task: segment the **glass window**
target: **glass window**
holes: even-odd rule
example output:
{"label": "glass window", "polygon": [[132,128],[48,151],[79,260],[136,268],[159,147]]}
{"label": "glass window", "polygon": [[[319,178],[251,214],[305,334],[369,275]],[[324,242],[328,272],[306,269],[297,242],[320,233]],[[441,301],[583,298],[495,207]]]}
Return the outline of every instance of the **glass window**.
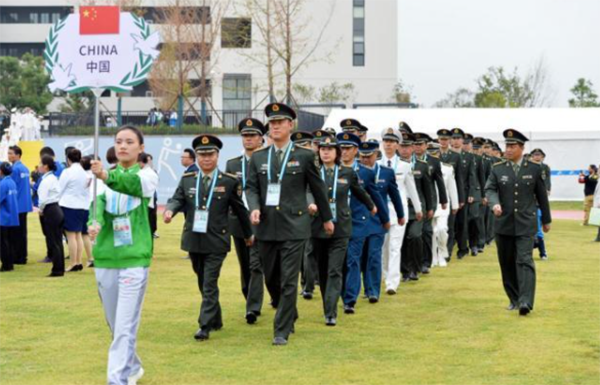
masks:
{"label": "glass window", "polygon": [[354,43],[354,54],[359,54],[364,55],[364,43]]}
{"label": "glass window", "polygon": [[365,60],[364,55],[354,55],[353,58],[353,65],[356,66],[364,66],[365,62]]}
{"label": "glass window", "polygon": [[38,24],[39,22],[39,15],[35,12],[31,12],[29,16],[29,22],[34,24]]}
{"label": "glass window", "polygon": [[354,7],[353,17],[356,19],[357,18],[364,18],[364,7]]}
{"label": "glass window", "polygon": [[52,24],[54,24],[59,21],[61,17],[60,13],[54,12],[56,13],[52,13]]}
{"label": "glass window", "polygon": [[223,111],[224,127],[235,127],[239,121],[249,115],[252,108],[251,85],[251,75],[247,74],[225,74],[223,81]]}
{"label": "glass window", "polygon": [[50,14],[45,12],[40,14],[40,23],[45,24],[49,24],[50,22]]}

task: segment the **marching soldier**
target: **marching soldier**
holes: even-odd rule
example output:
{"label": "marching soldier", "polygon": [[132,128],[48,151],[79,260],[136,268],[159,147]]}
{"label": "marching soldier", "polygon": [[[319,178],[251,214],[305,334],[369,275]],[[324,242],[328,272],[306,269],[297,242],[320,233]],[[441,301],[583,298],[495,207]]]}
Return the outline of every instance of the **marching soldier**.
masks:
{"label": "marching soldier", "polygon": [[457,209],[460,210],[465,204],[467,199],[462,177],[461,176],[462,171],[460,155],[451,149],[450,142],[451,142],[452,132],[447,129],[441,129],[437,131],[438,139],[440,146],[440,160],[445,163],[453,167],[454,171],[454,176],[458,193],[459,207],[454,208],[450,213],[448,219],[448,253],[447,261],[451,260],[452,251],[456,240],[455,233]]}
{"label": "marching soldier", "polygon": [[428,164],[424,161],[417,159],[413,154],[414,135],[405,131],[402,134],[402,141],[399,148],[400,158],[405,161],[411,164],[412,172],[424,215],[420,216],[415,209],[413,202],[409,200],[409,219],[402,248],[401,272],[403,276],[402,280],[406,282],[410,280],[416,281],[423,265],[423,247],[422,243],[423,221],[424,218],[433,218],[434,206],[433,195],[431,191],[432,185]]}
{"label": "marching soldier", "polygon": [[360,122],[354,119],[345,119],[340,122],[340,126],[342,130],[342,132],[356,135],[358,136],[360,130],[362,125],[361,126]]}
{"label": "marching soldier", "polygon": [[[483,151],[483,155],[485,162],[485,178],[486,184],[492,169],[493,164],[497,163],[501,159],[494,156],[494,147],[495,143],[490,139],[485,139],[482,147]],[[487,200],[484,193],[483,201],[485,205],[485,245],[489,245],[493,242],[494,238],[494,220],[495,218]]]}
{"label": "marching soldier", "polygon": [[524,144],[529,139],[515,129],[508,129],[503,132],[506,142],[506,161],[495,163],[485,188],[485,192],[496,219],[495,233],[502,278],[505,291],[510,301],[508,310],[518,309],[521,316],[527,315],[534,307],[536,276],[532,253],[535,235],[537,231],[537,213],[538,204],[541,211],[543,231],[548,232],[551,226],[551,216],[544,176],[541,166],[524,159]]}
{"label": "marching soldier", "polygon": [[[463,145],[463,151],[471,157],[474,165],[476,178],[474,183],[475,187],[473,195],[473,202],[468,205],[468,221],[467,225],[468,237],[468,243],[472,256],[477,256],[483,247],[479,242],[480,236],[483,232],[483,230],[480,226],[480,217],[482,205],[483,189],[485,182],[483,164],[483,159],[475,150],[475,146],[473,142],[474,138],[472,134],[465,134]],[[481,146],[479,143],[478,152]]]}
{"label": "marching soldier", "polygon": [[[466,197],[465,205],[460,209],[456,216],[455,227],[455,232],[456,242],[458,246],[457,258],[461,259],[468,254],[468,221],[469,205],[474,204],[477,185],[477,178],[475,164],[474,160],[471,154],[463,151],[464,133],[460,128],[454,128],[452,131],[451,145],[453,150],[460,156],[460,171],[458,174],[461,180],[457,185],[463,188],[462,194]],[[452,248],[448,248],[451,255],[452,253]],[[459,195],[462,193],[459,190]]]}
{"label": "marching soldier", "polygon": [[343,281],[343,271],[349,239],[352,233],[352,219],[349,204],[349,195],[355,196],[371,211],[375,205],[365,190],[360,187],[357,174],[349,167],[340,166],[341,152],[337,140],[327,136],[319,142],[319,162],[321,166],[320,173],[328,189],[329,200],[334,218],[335,226],[335,232],[331,237],[323,231],[320,218],[317,213],[313,226],[313,244],[319,267],[319,284],[322,296],[326,326],[335,326],[337,322],[337,304],[341,294]]}
{"label": "marching soldier", "polygon": [[[397,184],[399,188],[403,208],[406,214],[408,209],[408,198],[412,202],[414,210],[418,218],[422,218],[422,211],[421,204],[415,184],[414,177],[412,172],[411,163],[401,160],[397,153],[402,139],[402,135],[398,130],[391,128],[387,128],[382,131],[382,158],[378,163],[391,169],[394,171]],[[401,251],[408,220],[406,215],[404,219],[400,222],[397,221],[398,216],[391,200],[388,204],[391,226],[389,231],[385,238],[383,256],[383,278],[385,282],[386,289],[386,293],[390,295],[396,294],[400,281]]]}
{"label": "marching soldier", "polygon": [[254,239],[247,211],[242,200],[242,187],[235,176],[220,172],[217,167],[219,152],[223,146],[221,140],[215,136],[204,134],[194,139],[192,146],[198,155],[200,172],[186,173],[182,178],[164,213],[164,223],[170,223],[174,215],[186,208],[188,213],[181,244],[182,250],[189,252],[193,268],[198,278],[198,284],[202,297],[199,320],[200,328],[193,337],[200,341],[209,340],[209,332],[223,328],[222,312],[219,301],[218,279],[223,262],[230,249],[230,235],[228,219],[229,209],[233,210],[239,220],[244,238],[248,247],[252,246]]}
{"label": "marching soldier", "polygon": [[[246,320],[248,324],[254,324],[260,315],[264,296],[263,274],[256,243],[249,248],[246,243],[240,220],[232,209],[230,211],[229,224],[240,266],[241,274],[241,284],[242,292],[246,300]],[[226,165],[225,173],[236,175],[243,189],[245,189],[249,171],[249,162],[253,153],[262,147],[263,139],[266,129],[260,120],[250,118],[239,121],[238,128],[241,136],[244,149],[243,155],[230,159]],[[272,301],[277,298],[278,293],[271,293]],[[247,209],[247,199],[243,193],[243,201]]]}
{"label": "marching soldier", "polygon": [[424,263],[420,271],[424,274],[428,274],[432,265],[433,259],[432,250],[433,232],[434,234],[433,218],[439,203],[442,209],[446,211],[448,202],[447,190],[445,186],[442,171],[441,161],[437,156],[427,153],[427,145],[432,139],[428,134],[422,133],[414,133],[415,138],[414,151],[417,159],[427,162],[432,183],[431,190],[433,196],[434,208],[432,218],[426,217],[423,222],[423,241],[424,253],[423,255]]}
{"label": "marching soldier", "polygon": [[256,227],[256,236],[267,287],[280,291],[280,297],[274,321],[274,334],[273,345],[286,345],[290,334],[294,331],[294,323],[298,316],[296,307],[298,278],[306,240],[311,237],[311,222],[308,210],[308,204],[305,192],[309,185],[323,222],[324,231],[330,235],[335,231],[325,185],[318,173],[313,152],[294,145],[290,139],[296,117],[295,111],[286,105],[279,103],[271,103],[264,109],[269,122],[269,130],[273,145],[255,152],[250,160],[246,194],[251,214],[251,221]]}

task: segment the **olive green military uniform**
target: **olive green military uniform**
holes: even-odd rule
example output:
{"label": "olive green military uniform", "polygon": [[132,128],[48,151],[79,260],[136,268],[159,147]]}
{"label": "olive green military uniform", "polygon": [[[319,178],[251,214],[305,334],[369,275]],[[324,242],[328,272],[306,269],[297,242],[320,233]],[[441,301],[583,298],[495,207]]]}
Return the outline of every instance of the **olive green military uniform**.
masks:
{"label": "olive green military uniform", "polygon": [[[460,184],[463,189],[463,196],[465,196],[465,204],[462,209],[459,210],[456,216],[455,229],[455,235],[458,248],[459,257],[465,256],[468,252],[468,235],[469,237],[468,227],[469,211],[473,205],[467,203],[467,198],[471,197],[475,198],[477,194],[478,180],[476,170],[475,160],[473,154],[462,151],[459,153],[460,159],[459,167],[460,171],[459,176],[461,180]],[[452,250],[450,248],[448,253],[452,254]],[[479,191],[479,195],[481,198],[481,191]]]}
{"label": "olive green military uniform", "polygon": [[[235,176],[218,172],[211,203],[207,208],[209,191],[212,181],[204,181],[201,174],[194,172],[184,174],[173,196],[169,201],[166,208],[175,214],[185,209],[187,213],[180,249],[189,252],[194,270],[198,279],[198,286],[202,296],[202,302],[200,311],[199,322],[201,329],[207,331],[220,329],[223,325],[221,308],[219,302],[218,280],[223,262],[230,249],[230,233],[228,215],[230,209],[234,211],[238,218],[244,238],[252,238],[252,230],[249,218],[249,214],[242,200],[242,188]],[[196,209],[209,210],[207,233],[193,232]],[[196,207],[196,194],[199,194],[199,207]]]}
{"label": "olive green military uniform", "polygon": [[[246,312],[252,312],[257,315],[260,315],[264,296],[264,278],[257,245],[258,244],[248,247],[245,242],[245,238],[240,221],[233,210],[230,210],[229,219],[229,226],[238,258],[241,275],[241,286],[242,292],[246,300]],[[228,160],[225,172],[236,176],[241,186],[244,186],[248,173],[249,159],[244,155]]]}
{"label": "olive green military uniform", "polygon": [[[466,193],[463,183],[463,179],[461,175],[462,171],[462,167],[460,167],[461,162],[461,158],[459,154],[451,150],[444,152],[440,151],[440,159],[442,162],[452,166],[454,170],[454,176],[457,188],[459,204],[465,204],[467,200]],[[448,218],[448,242],[447,246],[451,256],[454,245],[456,241],[456,231],[455,227],[456,219],[456,215],[451,211]]]}
{"label": "olive green military uniform", "polygon": [[[483,214],[483,228],[484,230],[480,236],[479,242],[480,246],[490,245],[494,238],[494,217],[493,213],[489,204],[484,206]],[[484,181],[487,182],[492,169],[493,164],[499,161],[499,159],[484,154],[482,157],[483,159]],[[482,186],[485,188],[485,182]]]}
{"label": "olive green military uniform", "polygon": [[484,237],[485,231],[483,224],[485,212],[485,208],[482,203],[482,200],[484,196],[483,190],[485,186],[485,174],[483,157],[477,154],[471,153],[475,169],[475,175],[476,175],[473,199],[474,197],[474,202],[468,205],[468,216],[469,248],[471,249],[472,255],[477,255],[480,249],[484,249],[484,243],[480,243],[480,238]]}
{"label": "olive green military uniform", "polygon": [[337,305],[341,294],[343,279],[343,269],[349,240],[352,234],[352,223],[351,210],[349,206],[349,197],[350,193],[367,206],[370,212],[374,208],[374,204],[367,192],[360,186],[357,175],[352,168],[339,166],[338,171],[337,185],[335,197],[333,196],[334,182],[334,169],[324,171],[326,184],[328,191],[329,201],[336,204],[335,230],[333,236],[328,236],[323,229],[323,222],[320,215],[316,215],[312,228],[313,246],[318,265],[319,275],[319,285],[322,296],[325,318],[337,318]]}
{"label": "olive green military uniform", "polygon": [[[282,155],[278,156],[277,148],[273,145],[255,152],[249,162],[249,174],[246,187],[246,194],[250,211],[260,210],[260,223],[256,229],[256,236],[259,242],[259,250],[267,287],[281,293],[274,321],[274,337],[287,339],[292,331],[297,314],[296,310],[298,278],[306,240],[311,237],[311,223],[306,195],[306,187],[310,187],[322,219],[329,222],[332,218],[325,185],[318,173],[313,152],[290,143],[291,149],[284,174],[280,175],[285,157],[286,148],[282,149]],[[280,200],[277,206],[266,206],[269,168],[271,173],[271,183],[280,183]],[[270,165],[268,161],[270,152],[272,152]]]}
{"label": "olive green military uniform", "polygon": [[413,166],[413,176],[422,207],[424,217],[421,221],[416,220],[416,213],[413,205],[409,198],[409,218],[402,247],[401,271],[404,278],[416,279],[417,274],[421,272],[424,261],[422,240],[423,226],[424,221],[427,211],[434,210],[437,203],[433,201],[433,196],[432,189],[433,185],[429,171],[429,166],[427,162],[421,160],[415,159]]}
{"label": "olive green military uniform", "polygon": [[537,213],[538,203],[542,213],[542,224],[551,224],[551,217],[547,193],[542,168],[535,163],[523,160],[516,174],[511,161],[502,161],[494,164],[485,188],[486,196],[492,209],[497,205],[501,205],[502,215],[496,218],[495,225],[496,242],[504,289],[511,303],[515,306],[525,306],[533,310],[534,303],[536,280],[535,267],[532,256],[535,235],[537,231]]}
{"label": "olive green military uniform", "polygon": [[545,181],[546,190],[547,190],[549,194],[551,191],[551,170],[549,166],[545,163],[542,162],[540,165],[542,169],[542,171],[545,177],[544,181]]}

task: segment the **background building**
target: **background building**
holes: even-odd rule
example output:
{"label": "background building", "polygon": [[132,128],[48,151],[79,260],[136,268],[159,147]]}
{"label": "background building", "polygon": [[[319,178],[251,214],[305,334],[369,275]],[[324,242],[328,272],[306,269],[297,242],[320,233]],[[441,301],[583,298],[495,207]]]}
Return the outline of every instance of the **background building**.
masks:
{"label": "background building", "polygon": [[[293,77],[295,88],[293,94],[298,104],[311,104],[327,102],[343,103],[349,106],[355,103],[394,103],[394,86],[398,80],[397,65],[397,0],[301,0],[303,7],[297,18],[309,51],[315,46],[306,63]],[[220,19],[220,35],[216,42],[207,79],[211,86],[207,91],[211,109],[217,110],[224,120],[228,111],[240,111],[228,116],[229,120],[237,122],[238,116],[263,107],[269,100],[266,67],[252,59],[265,55],[264,42],[259,28],[246,7],[246,0],[232,0]],[[3,0],[0,7],[0,56],[20,56],[27,52],[37,55],[42,55],[46,38],[51,24],[71,13],[80,4],[72,0]],[[160,104],[148,82],[136,86],[132,92],[119,95],[106,90],[101,101],[104,110],[117,111],[119,97],[123,112],[137,111],[143,113]],[[173,3],[168,0],[143,0],[138,2],[144,18],[155,25],[163,8]],[[276,68],[276,97],[281,100],[286,93],[282,68],[279,64]],[[215,16],[210,6],[190,6],[200,16],[207,11],[213,24]],[[49,107],[49,111],[56,111],[62,102],[58,97]],[[331,95],[334,82],[344,95]],[[189,77],[192,86],[198,82],[197,76],[192,73]],[[211,1],[196,1],[189,4],[211,4]],[[195,101],[195,107],[201,109],[200,101]],[[320,108],[312,112],[327,112]]]}

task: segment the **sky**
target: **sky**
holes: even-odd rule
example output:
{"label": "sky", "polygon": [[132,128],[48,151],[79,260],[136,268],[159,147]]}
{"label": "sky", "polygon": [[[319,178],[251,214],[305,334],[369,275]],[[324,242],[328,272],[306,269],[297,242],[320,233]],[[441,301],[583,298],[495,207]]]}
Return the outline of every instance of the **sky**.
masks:
{"label": "sky", "polygon": [[502,66],[509,71],[517,67],[522,76],[542,58],[548,71],[550,96],[548,107],[568,107],[568,99],[572,97],[570,90],[580,77],[592,80],[595,92],[600,95],[600,0],[398,0],[398,75],[403,82],[411,87],[414,101],[427,108],[461,86],[475,90],[477,79],[492,66]]}

